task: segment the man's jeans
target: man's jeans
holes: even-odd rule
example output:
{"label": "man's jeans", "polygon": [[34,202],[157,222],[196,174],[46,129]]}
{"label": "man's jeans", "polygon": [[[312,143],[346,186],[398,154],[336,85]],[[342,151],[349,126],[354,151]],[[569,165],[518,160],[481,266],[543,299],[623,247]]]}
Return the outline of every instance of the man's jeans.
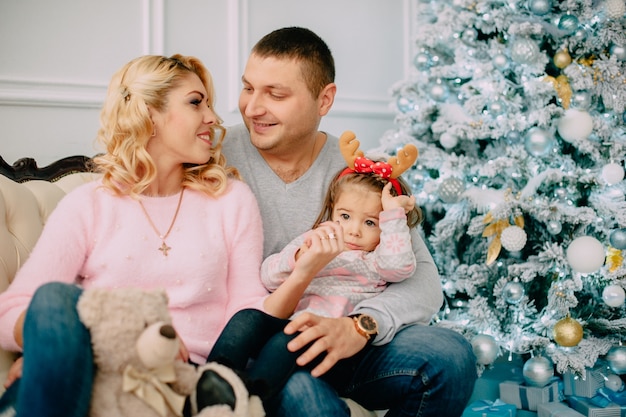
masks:
{"label": "man's jeans", "polygon": [[308,372],[300,371],[293,375],[280,395],[281,406],[276,417],[320,417],[346,417],[350,415],[347,405],[338,396],[351,398],[368,409],[389,410],[385,416],[455,417],[461,415],[472,393],[476,377],[476,360],[469,342],[460,334],[452,330],[431,326],[414,325],[401,330],[390,343],[380,347],[372,346],[365,349],[359,354],[336,365],[330,372],[327,379],[312,378]]}
{"label": "man's jeans", "polygon": [[94,373],[93,358],[89,333],[78,317],[76,305],[82,290],[75,286],[59,283],[50,283],[44,285],[37,290],[28,308],[24,325],[24,360],[22,376],[18,383],[11,386],[0,401],[0,415],[8,407],[15,407],[18,416],[29,417],[85,417],[88,412]]}

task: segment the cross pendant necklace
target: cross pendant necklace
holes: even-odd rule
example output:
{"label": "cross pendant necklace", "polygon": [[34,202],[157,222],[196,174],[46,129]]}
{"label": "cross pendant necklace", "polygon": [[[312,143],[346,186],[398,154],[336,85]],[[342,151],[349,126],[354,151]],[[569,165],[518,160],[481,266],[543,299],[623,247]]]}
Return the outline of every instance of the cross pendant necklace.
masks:
{"label": "cross pendant necklace", "polygon": [[174,225],[178,215],[181,205],[183,197],[184,189],[182,187],[180,194],[176,210],[170,225],[165,234],[161,234],[155,225],[144,206],[141,200],[138,201],[141,207],[143,212],[152,228],[156,233],[162,243],[158,250],[162,252],[163,256],[168,257],[168,251],[172,249],[165,241],[169,235]]}

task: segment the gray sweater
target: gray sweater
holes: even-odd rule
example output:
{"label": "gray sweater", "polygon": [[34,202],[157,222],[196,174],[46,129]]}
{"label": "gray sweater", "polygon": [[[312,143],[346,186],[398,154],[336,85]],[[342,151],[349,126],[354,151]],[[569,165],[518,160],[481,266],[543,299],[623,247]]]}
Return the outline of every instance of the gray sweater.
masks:
{"label": "gray sweater", "polygon": [[[249,133],[243,124],[228,127],[223,149],[228,164],[236,167],[244,180],[251,188],[258,201],[264,226],[264,257],[279,252],[296,237],[311,228],[320,211],[327,188],[334,175],[346,165],[338,146],[338,138],[330,135],[315,161],[306,173],[294,182],[285,184],[273,171],[250,142]],[[439,309],[443,300],[440,279],[432,257],[417,230],[412,229],[412,243],[417,262],[415,272],[413,276],[401,282],[390,284],[386,290],[375,297],[363,301],[354,308],[353,314],[361,313],[371,315],[377,320],[379,327],[379,334],[373,344],[378,345],[388,343],[399,330],[412,323],[428,324],[433,316]]]}

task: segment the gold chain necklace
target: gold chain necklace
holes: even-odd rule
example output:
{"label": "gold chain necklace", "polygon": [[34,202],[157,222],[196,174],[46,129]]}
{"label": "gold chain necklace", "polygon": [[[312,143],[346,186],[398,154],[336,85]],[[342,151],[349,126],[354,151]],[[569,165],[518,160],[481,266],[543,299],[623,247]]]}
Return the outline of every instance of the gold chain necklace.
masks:
{"label": "gold chain necklace", "polygon": [[144,206],[141,200],[138,201],[143,211],[151,226],[158,236],[162,243],[158,250],[162,252],[164,256],[168,256],[168,251],[172,248],[167,245],[165,241],[171,232],[174,225],[180,209],[183,197],[184,187],[181,190],[176,210],[171,223],[165,234],[161,234],[155,225]]}

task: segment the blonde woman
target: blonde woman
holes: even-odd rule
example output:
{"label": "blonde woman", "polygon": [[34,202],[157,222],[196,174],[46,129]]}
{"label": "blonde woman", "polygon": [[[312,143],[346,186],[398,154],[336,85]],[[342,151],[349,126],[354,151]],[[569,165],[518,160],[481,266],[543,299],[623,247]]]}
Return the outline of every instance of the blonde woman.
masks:
{"label": "blonde woman", "polygon": [[315,272],[316,260],[294,274],[293,286],[277,297],[268,297],[259,277],[263,246],[262,225],[256,200],[249,187],[239,180],[236,170],[227,167],[221,152],[223,129],[213,108],[214,91],[210,74],[201,62],[193,57],[175,56],[143,56],[132,60],[112,77],[102,111],[98,137],[106,151],[94,161],[103,179],[79,187],[68,194],[51,215],[34,250],[7,290],[0,295],[0,344],[4,349],[23,352],[23,367],[20,361],[12,371],[0,415],[14,407],[18,416],[85,416],[89,406],[93,368],[89,334],[76,315],[76,303],[83,289],[95,287],[115,287],[164,288],[168,294],[173,322],[182,340],[180,359],[203,365],[212,346],[228,319],[238,310],[248,307],[259,308],[271,314],[284,315],[283,308],[294,308],[281,297],[293,290],[299,295],[299,276]]}

